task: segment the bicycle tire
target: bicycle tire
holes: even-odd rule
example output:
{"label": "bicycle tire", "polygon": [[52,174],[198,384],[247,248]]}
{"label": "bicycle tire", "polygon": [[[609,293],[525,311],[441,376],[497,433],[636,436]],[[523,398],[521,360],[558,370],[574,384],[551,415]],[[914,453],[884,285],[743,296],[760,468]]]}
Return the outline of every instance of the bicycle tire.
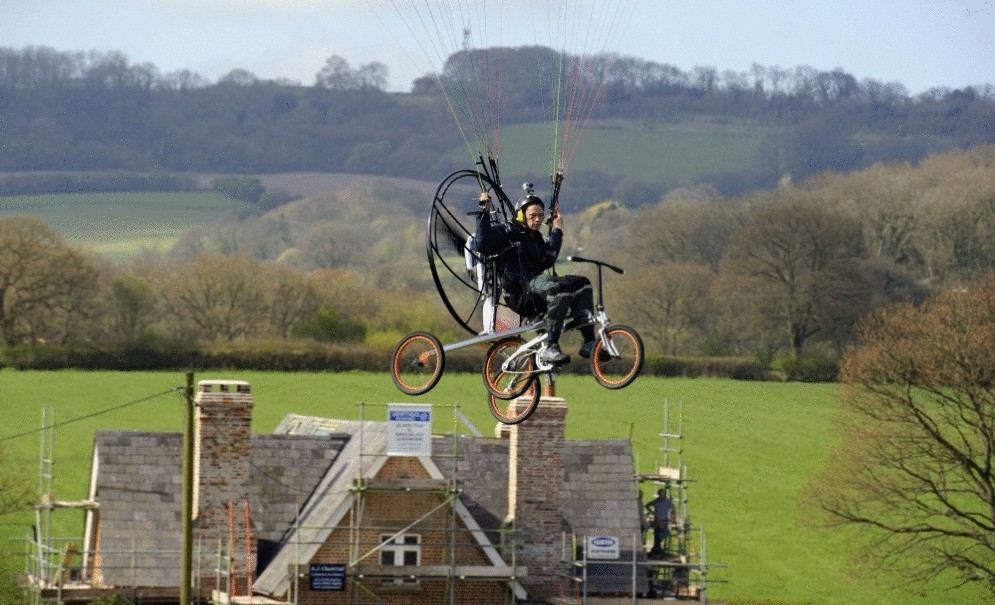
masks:
{"label": "bicycle tire", "polygon": [[511,425],[520,423],[526,420],[534,413],[538,406],[541,394],[540,381],[534,376],[528,388],[522,396],[509,400],[498,399],[492,394],[488,393],[488,402],[491,413],[500,423]]}
{"label": "bicycle tire", "polygon": [[644,350],[641,338],[634,329],[623,325],[612,325],[607,330],[605,335],[619,354],[615,356],[609,354],[602,339],[597,339],[591,355],[591,371],[595,378],[603,387],[611,389],[621,389],[632,383],[638,376],[641,371],[644,360]]}
{"label": "bicycle tire", "polygon": [[415,396],[426,393],[438,383],[444,370],[445,357],[441,342],[432,334],[425,332],[413,332],[404,337],[394,349],[391,362],[391,376],[396,387],[405,394]]}
{"label": "bicycle tire", "polygon": [[515,362],[513,371],[506,371],[502,369],[505,361],[525,343],[520,337],[510,337],[499,340],[492,344],[488,350],[483,367],[482,374],[485,386],[490,395],[502,400],[509,400],[517,398],[527,391],[532,381],[537,378],[533,354],[520,356]]}

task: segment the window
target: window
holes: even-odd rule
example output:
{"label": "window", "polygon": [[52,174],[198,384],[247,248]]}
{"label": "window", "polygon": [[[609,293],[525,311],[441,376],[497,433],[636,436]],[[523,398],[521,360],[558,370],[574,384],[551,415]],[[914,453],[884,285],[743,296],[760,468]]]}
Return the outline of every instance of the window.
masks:
{"label": "window", "polygon": [[[421,536],[416,534],[402,534],[395,536],[383,533],[380,537],[382,547],[379,553],[379,561],[381,566],[416,566],[421,564]],[[390,579],[385,579],[383,583],[392,584],[417,584],[417,578],[401,577]]]}

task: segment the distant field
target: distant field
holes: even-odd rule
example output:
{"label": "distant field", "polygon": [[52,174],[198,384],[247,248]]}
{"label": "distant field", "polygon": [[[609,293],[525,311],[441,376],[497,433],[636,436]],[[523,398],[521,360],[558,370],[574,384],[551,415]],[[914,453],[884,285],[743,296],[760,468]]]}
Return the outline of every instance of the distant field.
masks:
{"label": "distant field", "polygon": [[[748,169],[753,163],[762,139],[762,133],[755,130],[742,130],[659,126],[649,127],[628,124],[616,127],[589,126],[583,133],[569,171],[599,171],[672,186],[682,186],[694,183],[699,175],[722,172],[738,172]],[[527,173],[548,174],[552,131],[546,125],[505,125],[501,129],[501,173],[508,179]],[[452,157],[465,157],[465,152],[455,152]]]}
{"label": "distant field", "polygon": [[[670,417],[678,419],[678,402],[684,401],[684,462],[690,469],[689,507],[693,522],[704,527],[708,536],[708,563],[719,564],[710,571],[709,598],[756,605],[762,603],[832,605],[867,603],[890,605],[974,604],[984,601],[980,592],[965,589],[928,596],[887,589],[888,578],[875,581],[855,577],[845,569],[846,536],[830,535],[797,525],[796,493],[801,485],[818,469],[834,439],[829,418],[834,408],[834,385],[760,383],[725,380],[640,378],[629,388],[613,392],[598,387],[591,377],[565,376],[558,380],[558,393],[568,401],[568,436],[574,438],[626,438],[631,434],[638,459],[638,472],[649,473],[661,460],[664,400],[671,401]],[[112,372],[19,372],[0,369],[0,388],[7,417],[0,430],[0,438],[39,427],[41,406],[54,406],[57,422],[84,416],[171,390],[185,381],[182,373]],[[287,412],[358,419],[362,400],[366,418],[383,419],[385,402],[412,401],[395,390],[385,373],[312,373],[206,372],[195,377],[244,379],[252,382],[255,401],[253,431],[270,432]],[[55,440],[56,473],[55,494],[60,500],[85,497],[94,430],[103,428],[181,431],[183,407],[179,394],[170,393],[58,428]],[[484,434],[490,435],[495,424],[484,405],[479,375],[446,375],[433,391],[417,400],[448,405],[457,402]],[[32,435],[0,442],[11,449],[34,477],[37,471],[38,437]],[[0,519],[0,537],[24,535],[33,518],[28,514]],[[60,518],[61,532],[80,531],[79,513],[66,513]],[[452,432],[455,423],[444,409],[436,414],[435,429]]]}
{"label": "distant field", "polygon": [[88,248],[113,260],[128,260],[146,251],[163,252],[173,245],[179,236],[195,225],[209,224],[228,212],[244,208],[245,204],[216,193],[158,193],[89,193],[0,197],[0,215],[22,214],[40,218],[71,244]]}
{"label": "distant field", "polygon": [[[41,218],[71,244],[84,247],[116,262],[127,262],[146,252],[160,253],[169,249],[185,231],[196,225],[207,225],[229,212],[241,209],[246,205],[215,193],[163,193],[89,193],[0,197],[0,215],[23,214]],[[632,122],[610,127],[592,124],[584,133],[568,173],[575,171],[599,171],[672,187],[692,184],[702,173],[737,172],[750,168],[763,136],[758,130],[707,127],[643,126]],[[311,173],[255,174],[268,189],[283,189],[295,195],[309,195],[328,190],[369,184],[412,188],[424,191],[427,200],[445,174],[428,174],[421,180],[365,175]],[[552,136],[548,125],[509,125],[502,128],[501,172],[507,183],[515,183],[525,174],[549,174]],[[474,166],[464,149],[450,151],[452,171]],[[215,175],[199,175],[205,186]]]}

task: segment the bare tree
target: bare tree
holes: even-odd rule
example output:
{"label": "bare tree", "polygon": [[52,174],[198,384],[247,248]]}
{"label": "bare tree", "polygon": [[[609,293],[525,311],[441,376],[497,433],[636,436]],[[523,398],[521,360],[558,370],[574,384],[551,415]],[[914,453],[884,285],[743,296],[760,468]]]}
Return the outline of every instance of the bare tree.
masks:
{"label": "bare tree", "polygon": [[26,340],[54,339],[63,342],[71,332],[76,319],[86,315],[92,299],[97,295],[96,280],[98,271],[88,258],[65,244],[51,229],[38,219],[18,216],[0,219],[0,342],[13,345]]}
{"label": "bare tree", "polygon": [[132,272],[127,272],[116,279],[105,294],[105,302],[108,313],[106,319],[109,332],[118,340],[128,343],[137,342],[154,325],[158,317],[159,302],[158,296],[152,284],[145,278]]}
{"label": "bare tree", "polygon": [[388,85],[390,70],[384,63],[374,61],[369,63],[361,65],[355,72],[355,76],[361,88],[368,89],[384,90]]}
{"label": "bare tree", "polygon": [[706,187],[691,189],[678,189],[667,194],[660,204],[640,209],[638,218],[631,223],[632,236],[624,238],[620,245],[628,258],[652,265],[665,262],[706,264],[713,272],[717,272],[727,242],[732,233],[741,226],[740,211],[732,206],[722,204],[717,201],[718,192]]}
{"label": "bare tree", "polygon": [[312,224],[302,236],[299,247],[303,250],[306,257],[312,262],[315,267],[322,269],[347,267],[354,263],[361,255],[363,250],[363,241],[370,236],[351,225],[336,221],[323,221]]}
{"label": "bare tree", "polygon": [[258,262],[244,255],[231,256],[203,253],[178,267],[167,268],[168,274],[160,278],[161,295],[166,311],[182,326],[198,340],[223,340],[230,341],[255,335],[265,320],[267,314],[263,304],[262,287]]}
{"label": "bare tree", "polygon": [[804,490],[804,501],[817,522],[858,528],[861,563],[872,561],[926,587],[943,572],[955,571],[963,583],[982,583],[995,594],[995,274],[983,280],[936,296],[918,308],[907,305],[876,313],[861,328],[862,347],[844,358],[840,379],[844,384],[839,420],[843,437],[823,470]]}
{"label": "bare tree", "polygon": [[180,334],[207,341],[233,341],[246,338],[267,337],[288,338],[295,325],[312,316],[323,302],[313,286],[301,272],[276,262],[259,262],[246,255],[227,256],[216,254],[203,253],[178,266],[161,266],[154,280],[159,289],[163,307],[178,328]]}
{"label": "bare tree", "polygon": [[869,256],[893,263],[909,264],[917,260],[920,255],[913,244],[923,222],[922,192],[927,188],[914,168],[908,165],[878,165],[853,174],[822,177],[825,185],[840,192],[842,210],[861,223],[866,249]]}
{"label": "bare tree", "polygon": [[203,88],[209,85],[209,81],[199,74],[188,69],[180,69],[166,74],[162,81],[162,86],[166,89],[183,91],[192,89]]}
{"label": "bare tree", "polygon": [[288,338],[296,325],[311,317],[321,306],[321,301],[313,288],[308,284],[306,276],[295,270],[277,263],[265,263],[262,268],[266,286],[263,291],[263,303],[268,311],[266,322],[275,335],[282,338]]}
{"label": "bare tree", "polygon": [[661,265],[642,265],[625,278],[614,295],[620,302],[621,316],[641,327],[640,331],[648,346],[654,345],[666,354],[691,353],[689,342],[697,329],[702,325],[707,314],[709,285],[714,276],[706,266],[678,263],[665,263]]}
{"label": "bare tree", "polygon": [[808,340],[821,331],[825,333],[829,327],[842,325],[839,314],[848,314],[852,323],[867,307],[866,285],[858,269],[861,241],[858,225],[841,215],[822,208],[816,200],[797,190],[786,190],[777,193],[769,205],[753,212],[748,225],[734,234],[728,243],[713,293],[725,302],[725,312],[741,318],[750,318],[752,324],[763,330],[779,336],[780,346],[786,347],[792,357],[798,357]]}
{"label": "bare tree", "polygon": [[259,81],[258,77],[250,71],[242,68],[236,68],[231,70],[219,78],[218,84],[229,84],[237,86],[251,86],[257,84]]}

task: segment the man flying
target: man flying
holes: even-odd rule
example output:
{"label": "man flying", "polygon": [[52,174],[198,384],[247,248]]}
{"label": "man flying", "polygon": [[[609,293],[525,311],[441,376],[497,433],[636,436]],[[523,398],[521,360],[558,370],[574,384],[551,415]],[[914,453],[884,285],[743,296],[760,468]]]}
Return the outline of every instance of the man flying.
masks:
{"label": "man flying", "polygon": [[585,341],[578,352],[583,358],[590,358],[594,345],[593,293],[590,281],[584,276],[557,276],[551,270],[559,254],[563,238],[563,217],[555,211],[550,220],[551,229],[547,238],[543,238],[540,231],[545,215],[545,203],[527,187],[525,196],[516,204],[514,219],[508,223],[492,221],[491,197],[485,191],[478,200],[481,212],[478,218],[475,241],[478,250],[485,255],[497,255],[500,275],[507,302],[512,309],[524,315],[530,298],[544,301],[546,308],[544,321],[548,344],[540,356],[541,361],[557,365],[568,363],[569,357],[560,350],[559,341],[565,318],[569,315],[586,323],[579,328]]}

